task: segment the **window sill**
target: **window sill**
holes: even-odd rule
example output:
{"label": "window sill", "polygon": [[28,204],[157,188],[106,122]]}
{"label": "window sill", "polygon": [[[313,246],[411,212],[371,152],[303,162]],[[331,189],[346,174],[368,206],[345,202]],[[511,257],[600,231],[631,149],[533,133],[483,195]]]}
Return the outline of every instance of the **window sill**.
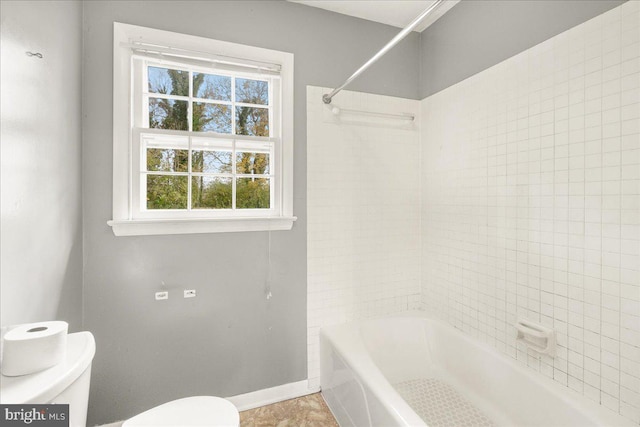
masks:
{"label": "window sill", "polygon": [[264,231],[290,230],[297,217],[272,217],[270,218],[231,218],[209,219],[154,219],[132,220],[111,220],[107,222],[116,236],[134,236],[209,233]]}

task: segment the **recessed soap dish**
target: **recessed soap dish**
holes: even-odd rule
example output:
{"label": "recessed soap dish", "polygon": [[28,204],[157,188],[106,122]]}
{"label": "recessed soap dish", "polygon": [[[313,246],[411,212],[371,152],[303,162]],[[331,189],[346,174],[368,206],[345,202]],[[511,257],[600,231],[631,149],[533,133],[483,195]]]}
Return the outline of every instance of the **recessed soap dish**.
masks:
{"label": "recessed soap dish", "polygon": [[516,324],[517,336],[516,340],[523,343],[529,348],[541,354],[546,354],[552,357],[556,356],[555,355],[556,337],[553,329],[525,319],[519,319]]}

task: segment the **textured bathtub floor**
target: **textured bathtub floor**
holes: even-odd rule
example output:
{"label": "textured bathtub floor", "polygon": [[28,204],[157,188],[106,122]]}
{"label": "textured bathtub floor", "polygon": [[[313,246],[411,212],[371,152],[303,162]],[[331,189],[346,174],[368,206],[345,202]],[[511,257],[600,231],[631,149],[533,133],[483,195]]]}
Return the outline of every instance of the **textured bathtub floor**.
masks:
{"label": "textured bathtub floor", "polygon": [[478,409],[469,402],[452,387],[446,383],[437,379],[430,378],[405,381],[394,385],[395,389],[430,427],[469,426],[493,426],[492,421]]}
{"label": "textured bathtub floor", "polygon": [[240,412],[240,427],[339,427],[319,392],[310,395]]}

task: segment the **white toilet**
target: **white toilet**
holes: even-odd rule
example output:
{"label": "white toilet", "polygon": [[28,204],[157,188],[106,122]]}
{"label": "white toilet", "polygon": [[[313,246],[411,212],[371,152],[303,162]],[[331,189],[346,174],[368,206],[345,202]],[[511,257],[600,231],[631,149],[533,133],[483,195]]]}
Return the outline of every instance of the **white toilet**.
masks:
{"label": "white toilet", "polygon": [[[66,358],[63,362],[42,371],[27,375],[12,377],[0,376],[0,404],[69,404],[69,427],[86,427],[86,422],[92,361],[95,353],[95,341],[91,332],[68,333]],[[232,403],[222,398],[207,396],[197,396],[172,401],[146,411],[126,421],[122,427],[159,427],[163,426],[200,427],[239,427],[239,413]]]}
{"label": "white toilet", "polygon": [[239,413],[235,406],[229,401],[223,398],[208,396],[195,396],[172,401],[150,409],[126,421],[122,427],[167,427],[171,426],[198,427],[239,427]]}
{"label": "white toilet", "polygon": [[67,343],[66,360],[50,368],[32,374],[12,377],[0,376],[0,403],[7,404],[69,404],[69,426],[74,427],[86,427],[86,421],[91,369],[91,365],[95,352],[95,343],[93,335],[89,332],[67,334]]}

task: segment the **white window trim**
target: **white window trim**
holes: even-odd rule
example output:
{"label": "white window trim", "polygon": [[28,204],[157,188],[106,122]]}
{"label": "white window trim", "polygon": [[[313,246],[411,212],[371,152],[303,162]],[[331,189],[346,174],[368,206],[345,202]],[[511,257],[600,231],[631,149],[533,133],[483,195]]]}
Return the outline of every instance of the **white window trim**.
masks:
{"label": "white window trim", "polygon": [[[171,32],[114,22],[113,134],[113,220],[107,222],[116,236],[258,231],[290,230],[296,218],[293,214],[293,54],[289,53]],[[280,124],[281,134],[280,179],[278,183],[281,196],[277,215],[248,217],[234,217],[143,219],[134,217],[132,188],[133,180],[131,163],[134,157],[132,151],[132,115],[131,111],[132,43],[141,43],[162,46],[172,46],[185,51],[202,53],[206,57],[227,58],[249,58],[253,61],[280,65],[282,111]]]}

